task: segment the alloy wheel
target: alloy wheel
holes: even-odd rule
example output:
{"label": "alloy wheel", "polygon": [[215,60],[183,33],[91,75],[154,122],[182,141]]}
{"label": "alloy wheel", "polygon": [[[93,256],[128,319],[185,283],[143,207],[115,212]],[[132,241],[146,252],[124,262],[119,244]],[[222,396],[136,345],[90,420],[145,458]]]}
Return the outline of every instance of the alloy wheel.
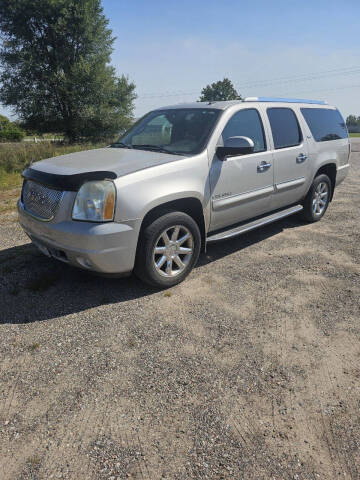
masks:
{"label": "alloy wheel", "polygon": [[329,192],[329,188],[326,182],[320,182],[316,188],[315,192],[314,193],[312,204],[313,212],[315,215],[321,215],[324,211],[326,208],[328,202]]}
{"label": "alloy wheel", "polygon": [[185,270],[193,255],[194,245],[194,239],[189,229],[182,225],[175,225],[163,231],[155,243],[153,251],[153,260],[156,271],[161,275],[167,277],[173,277],[179,275]]}

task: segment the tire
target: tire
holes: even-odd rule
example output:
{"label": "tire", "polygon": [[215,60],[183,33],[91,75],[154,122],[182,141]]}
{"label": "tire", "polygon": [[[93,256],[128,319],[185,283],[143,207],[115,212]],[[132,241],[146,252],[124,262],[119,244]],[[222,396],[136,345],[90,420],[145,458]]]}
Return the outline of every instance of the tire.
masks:
{"label": "tire", "polygon": [[328,207],[330,200],[332,192],[332,187],[331,182],[328,176],[324,174],[316,176],[313,182],[303,203],[303,209],[301,213],[302,218],[309,222],[315,222],[320,220],[324,215]]}
{"label": "tire", "polygon": [[152,222],[144,228],[140,236],[135,265],[134,272],[138,278],[152,286],[159,288],[169,288],[183,281],[192,270],[198,259],[201,247],[201,236],[199,228],[196,222],[188,215],[182,212],[168,212]]}

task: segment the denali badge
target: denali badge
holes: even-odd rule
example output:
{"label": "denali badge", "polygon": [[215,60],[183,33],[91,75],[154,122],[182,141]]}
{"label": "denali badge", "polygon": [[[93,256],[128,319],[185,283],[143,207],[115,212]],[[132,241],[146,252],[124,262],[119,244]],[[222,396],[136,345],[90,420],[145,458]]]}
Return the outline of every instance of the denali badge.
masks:
{"label": "denali badge", "polygon": [[224,193],[213,195],[213,199],[216,200],[222,198],[227,197],[232,195],[232,192],[226,192]]}
{"label": "denali badge", "polygon": [[47,200],[45,196],[39,192],[37,192],[33,190],[32,189],[29,193],[29,200],[36,203],[43,205],[45,205]]}

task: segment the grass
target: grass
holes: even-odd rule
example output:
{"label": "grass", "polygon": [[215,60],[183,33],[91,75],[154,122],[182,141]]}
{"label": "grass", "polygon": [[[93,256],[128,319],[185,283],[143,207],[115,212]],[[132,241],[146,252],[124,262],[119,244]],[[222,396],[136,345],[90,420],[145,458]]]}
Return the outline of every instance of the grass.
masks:
{"label": "grass", "polygon": [[360,133],[350,133],[349,136],[352,137],[360,137]]}
{"label": "grass", "polygon": [[[3,188],[2,189],[0,185],[0,214],[5,213],[11,212],[16,210],[17,201],[20,195],[20,188],[10,188],[9,186],[13,187],[17,180],[20,176],[16,174],[8,174],[16,177],[13,182],[10,181],[6,183],[8,185],[8,189]],[[1,184],[5,185],[5,183]]]}
{"label": "grass", "polygon": [[17,201],[19,197],[20,193],[20,189],[16,187],[16,189],[7,190],[6,192],[0,190],[0,213],[4,213],[12,211],[14,211],[16,208]]}
{"label": "grass", "polygon": [[13,211],[16,209],[16,200],[10,199],[12,200],[7,200],[2,203],[0,203],[0,214],[3,213],[5,213]]}
{"label": "grass", "polygon": [[0,191],[8,190],[20,186],[22,182],[21,173],[25,167],[29,166],[33,162],[40,160],[70,153],[102,147],[106,145],[105,143],[93,144],[92,143],[68,145],[61,143],[45,142],[34,144],[23,142],[17,143],[0,143]]}
{"label": "grass", "polygon": [[[38,343],[33,343],[33,344],[29,346],[29,350],[32,352],[37,350],[38,348],[39,350],[40,344]],[[36,463],[38,463],[37,461]]]}
{"label": "grass", "polygon": [[18,187],[22,184],[22,179],[19,173],[10,172],[10,173],[2,169],[0,169],[0,191],[3,191]]}

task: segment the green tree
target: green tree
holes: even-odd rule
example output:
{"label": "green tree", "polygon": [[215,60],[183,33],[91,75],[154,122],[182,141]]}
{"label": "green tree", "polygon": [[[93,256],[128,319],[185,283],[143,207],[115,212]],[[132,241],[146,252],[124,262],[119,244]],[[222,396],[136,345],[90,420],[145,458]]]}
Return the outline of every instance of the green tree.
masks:
{"label": "green tree", "polygon": [[127,128],[132,121],[135,85],[124,76],[116,76],[115,69],[109,64],[114,41],[102,8],[100,0],[0,0],[0,29],[2,33],[2,46],[0,52],[0,60],[2,64],[0,79],[0,102],[11,107],[26,126],[40,132],[63,132],[71,142],[86,138],[98,139],[112,136]]}
{"label": "green tree", "polygon": [[0,114],[0,142],[21,141],[25,136],[25,132],[15,123],[10,122],[8,118]]}
{"label": "green tree", "polygon": [[360,116],[358,117],[357,117],[354,115],[349,115],[346,120],[347,127],[348,126],[360,126]]}
{"label": "green tree", "polygon": [[201,94],[199,101],[204,102],[231,100],[241,100],[241,96],[237,92],[232,83],[228,78],[225,78],[221,81],[215,82],[209,85],[202,89]]}

